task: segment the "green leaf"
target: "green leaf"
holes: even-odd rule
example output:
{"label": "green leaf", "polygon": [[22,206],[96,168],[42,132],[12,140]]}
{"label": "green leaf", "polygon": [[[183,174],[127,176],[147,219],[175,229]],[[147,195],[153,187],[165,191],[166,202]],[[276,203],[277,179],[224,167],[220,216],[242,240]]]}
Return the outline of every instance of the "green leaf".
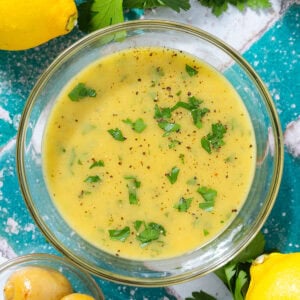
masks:
{"label": "green leaf", "polygon": [[206,202],[199,203],[199,208],[209,212],[213,211],[213,210],[215,203],[215,199],[217,195],[217,191],[213,189],[203,186],[203,187],[198,188],[197,191],[203,198],[205,201]]}
{"label": "green leaf", "polygon": [[186,64],[185,69],[189,76],[192,77],[198,74],[198,70],[197,70],[194,68]]}
{"label": "green leaf", "polygon": [[181,144],[181,142],[177,140],[173,139],[172,139],[169,144],[169,146],[168,144],[169,149],[174,149],[176,146]]}
{"label": "green leaf", "polygon": [[205,150],[210,154],[212,153],[212,149],[217,150],[226,143],[223,140],[224,135],[227,131],[226,127],[222,124],[219,122],[211,125],[211,132],[206,136],[201,138],[201,144],[204,150]]}
{"label": "green leaf", "polygon": [[93,176],[88,176],[84,181],[84,182],[89,183],[94,183],[101,182],[101,178],[97,175]]}
{"label": "green leaf", "polygon": [[178,175],[180,171],[180,169],[175,166],[174,166],[169,173],[165,174],[165,175],[168,179],[171,184],[173,184],[177,181]]}
{"label": "green leaf", "polygon": [[162,136],[167,136],[172,132],[176,132],[180,130],[181,126],[179,124],[170,122],[163,120],[162,120],[158,122],[158,126],[165,131],[165,134]]}
{"label": "green leaf", "polygon": [[123,9],[122,0],[92,0],[84,2],[78,6],[79,16],[78,20],[80,29],[86,32],[90,32],[110,25],[120,23],[124,21]]}
{"label": "green leaf", "polygon": [[160,108],[156,103],[155,108],[154,118],[157,119],[167,119],[171,118],[171,108]]}
{"label": "green leaf", "polygon": [[137,189],[140,188],[141,184],[142,183],[135,178],[137,177],[131,176],[124,176],[124,180],[125,179],[129,181],[127,185],[128,190],[129,202],[131,205],[135,205],[138,204]]}
{"label": "green leaf", "polygon": [[86,86],[84,83],[78,83],[72,90],[68,95],[68,96],[72,102],[73,101],[76,102],[84,98],[89,97],[96,97],[97,94],[95,90]]}
{"label": "green leaf", "polygon": [[120,129],[116,128],[114,129],[109,129],[108,131],[113,138],[118,141],[125,141],[126,139],[126,137],[124,137]]}
{"label": "green leaf", "polygon": [[127,226],[122,229],[118,230],[119,229],[113,229],[109,230],[109,234],[111,239],[116,240],[123,242],[127,239],[130,234],[130,228]]}
{"label": "green leaf", "polygon": [[180,9],[186,10],[190,9],[190,5],[189,0],[123,0],[123,4],[124,8],[139,8],[146,9],[153,8],[161,6],[164,6],[169,7],[179,13]]}
{"label": "green leaf", "polygon": [[242,293],[242,290],[244,286],[247,282],[247,273],[245,271],[241,270],[238,274],[236,281],[236,283],[234,293],[234,300],[244,300],[244,297]]}
{"label": "green leaf", "polygon": [[134,227],[136,231],[140,231],[139,230],[144,222],[140,220],[136,220],[135,222],[134,220]]}
{"label": "green leaf", "polygon": [[104,165],[104,164],[103,160],[97,160],[99,161],[95,161],[90,165],[89,169],[91,169],[95,167],[103,167]]}
{"label": "green leaf", "polygon": [[196,292],[192,292],[192,297],[185,298],[185,300],[217,300],[216,298],[201,290],[202,291]]}
{"label": "green leaf", "polygon": [[144,223],[145,229],[137,235],[137,240],[141,242],[142,245],[148,244],[148,243],[158,239],[162,235],[166,235],[166,232],[163,226],[154,222],[150,222],[149,224]]}
{"label": "green leaf", "polygon": [[179,201],[174,205],[174,209],[175,208],[180,212],[186,212],[189,208],[191,204],[193,198],[189,198],[185,199],[184,197],[181,197]]}
{"label": "green leaf", "polygon": [[142,118],[138,118],[134,123],[131,119],[127,118],[128,119],[123,120],[124,123],[130,125],[134,131],[135,131],[139,133],[143,132],[146,128],[147,126],[144,122]]}

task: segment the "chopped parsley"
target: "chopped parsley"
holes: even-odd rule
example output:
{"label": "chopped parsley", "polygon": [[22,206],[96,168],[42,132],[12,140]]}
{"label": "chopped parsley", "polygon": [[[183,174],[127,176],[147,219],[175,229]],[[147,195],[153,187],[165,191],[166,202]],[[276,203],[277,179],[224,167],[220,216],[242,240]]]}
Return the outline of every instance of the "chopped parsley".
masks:
{"label": "chopped parsley", "polygon": [[97,175],[93,176],[88,176],[84,181],[84,182],[89,183],[94,183],[101,182],[101,178]]}
{"label": "chopped parsley", "polygon": [[116,240],[123,242],[127,239],[130,234],[130,228],[127,226],[122,229],[113,229],[109,230],[109,235],[111,239]]}
{"label": "chopped parsley", "polygon": [[156,103],[154,110],[155,108],[154,117],[156,119],[167,119],[171,118],[172,114],[171,115],[172,111],[171,108],[160,108]]}
{"label": "chopped parsley", "polygon": [[[137,239],[141,244],[141,246],[145,246],[149,243],[160,238],[161,235],[166,235],[166,232],[163,226],[157,223],[153,222],[151,222],[147,224],[144,222],[143,221],[140,225],[139,228],[140,230],[142,223],[144,226],[144,227],[143,231],[137,233]],[[136,221],[135,223],[136,225],[136,222],[140,222],[142,221]]]}
{"label": "chopped parsley", "polygon": [[180,171],[180,169],[178,167],[174,166],[169,173],[165,174],[165,175],[168,179],[171,184],[174,184],[177,180],[178,175]]}
{"label": "chopped parsley", "polygon": [[96,97],[97,94],[95,90],[86,86],[84,83],[78,83],[72,90],[68,95],[68,96],[72,102],[73,101],[76,102],[84,98],[89,97]]}
{"label": "chopped parsley", "polygon": [[199,208],[209,212],[213,211],[215,203],[215,199],[217,195],[217,191],[213,189],[204,186],[199,188],[198,187],[197,191],[203,198],[205,201],[201,203],[199,203]]}
{"label": "chopped parsley", "polygon": [[179,124],[171,122],[169,122],[165,120],[161,120],[159,121],[158,122],[158,126],[165,131],[164,135],[162,136],[167,136],[172,132],[176,132],[180,130],[181,126]]}
{"label": "chopped parsley", "polygon": [[192,198],[188,198],[186,199],[183,197],[181,197],[179,201],[174,205],[174,209],[175,208],[180,212],[186,212],[189,208],[191,204],[192,200]]}
{"label": "chopped parsley", "polygon": [[198,74],[198,71],[194,68],[187,64],[186,63],[185,69],[189,76],[192,77]]}
{"label": "chopped parsley", "polygon": [[116,128],[114,129],[109,129],[108,132],[115,140],[120,141],[125,141],[126,139],[126,137],[124,137],[120,129]]}
{"label": "chopped parsley", "polygon": [[169,145],[168,144],[169,149],[172,149],[176,147],[176,146],[181,144],[181,142],[180,141],[175,139],[171,139]]}
{"label": "chopped parsley", "polygon": [[89,169],[91,169],[95,167],[103,167],[104,165],[104,164],[103,160],[97,160],[99,161],[95,161],[90,165]]}
{"label": "chopped parsley", "polygon": [[133,205],[134,205],[138,204],[137,189],[140,188],[141,184],[142,183],[135,178],[137,177],[131,176],[125,176],[124,179],[128,180],[127,188],[128,188],[129,203]]}
{"label": "chopped parsley", "polygon": [[212,149],[217,150],[226,143],[223,140],[224,134],[225,134],[227,130],[226,127],[219,122],[217,123],[212,124],[211,128],[211,132],[206,136],[201,138],[201,145],[205,151],[206,150],[210,155],[212,153]]}
{"label": "chopped parsley", "polygon": [[136,133],[140,133],[142,132],[146,129],[147,125],[145,123],[142,118],[138,118],[135,122],[128,118],[122,121],[125,122],[123,123],[130,125],[134,131],[138,132]]}
{"label": "chopped parsley", "polygon": [[202,119],[210,110],[207,108],[201,108],[199,107],[200,105],[203,101],[198,99],[194,96],[192,96],[188,98],[188,102],[178,101],[171,109],[172,112],[178,108],[183,108],[191,112],[192,118],[193,118],[193,122],[197,128],[201,128],[202,126]]}

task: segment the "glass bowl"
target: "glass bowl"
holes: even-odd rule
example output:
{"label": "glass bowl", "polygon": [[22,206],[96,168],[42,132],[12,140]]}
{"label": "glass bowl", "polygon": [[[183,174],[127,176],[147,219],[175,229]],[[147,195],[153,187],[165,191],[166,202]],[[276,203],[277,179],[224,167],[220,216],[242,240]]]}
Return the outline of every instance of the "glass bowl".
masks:
{"label": "glass bowl", "polygon": [[103,293],[95,281],[90,274],[83,270],[79,268],[71,261],[63,257],[48,254],[40,253],[36,253],[17,257],[0,264],[0,289],[2,294],[5,285],[9,277],[15,272],[21,269],[28,267],[38,267],[50,269],[57,271],[61,273],[68,279],[72,286],[74,292],[86,294],[92,296],[96,300],[100,300],[104,299]]}
{"label": "glass bowl", "polygon": [[[20,123],[17,145],[17,166],[20,186],[27,205],[35,221],[48,240],[63,254],[89,272],[106,279],[123,283],[144,286],[160,286],[169,285],[192,279],[209,273],[225,264],[246,247],[262,227],[274,203],[280,183],[283,166],[283,139],[278,117],[270,95],[260,78],[240,54],[220,40],[206,32],[188,25],[173,22],[156,20],[141,20],[128,22],[108,27],[84,37],[61,54],[42,75],[33,89],[26,104]],[[228,227],[214,239],[199,249],[174,258],[145,261],[127,259],[104,252],[93,246],[73,231],[60,215],[50,197],[44,179],[42,165],[42,142],[46,119],[57,97],[67,82],[86,66],[104,56],[131,47],[141,47],[150,46],[166,47],[184,51],[208,63],[224,75],[241,97],[249,113],[255,131],[257,158],[254,177],[250,191],[244,204]]]}

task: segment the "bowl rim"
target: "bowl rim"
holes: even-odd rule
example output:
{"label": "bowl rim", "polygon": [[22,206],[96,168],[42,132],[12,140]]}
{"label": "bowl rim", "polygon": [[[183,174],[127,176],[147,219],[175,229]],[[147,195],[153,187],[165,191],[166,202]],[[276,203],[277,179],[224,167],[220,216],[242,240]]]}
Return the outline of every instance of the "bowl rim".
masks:
{"label": "bowl rim", "polygon": [[[17,138],[16,156],[17,172],[20,188],[27,207],[37,225],[53,246],[69,259],[78,265],[82,268],[95,275],[108,280],[119,283],[138,286],[155,287],[172,285],[193,279],[211,272],[223,266],[231,259],[243,250],[252,240],[261,229],[270,213],[276,199],[280,185],[283,169],[283,161],[284,157],[283,144],[283,137],[279,118],[275,106],[269,93],[262,80],[249,63],[243,58],[241,54],[225,42],[211,34],[199,28],[183,23],[172,21],[171,20],[143,20],[127,21],[122,23],[109,26],[93,32],[81,38],[59,54],[38,79],[31,92],[28,98],[21,116]],[[32,199],[27,188],[23,157],[24,155],[24,143],[28,118],[34,103],[35,97],[59,64],[71,56],[76,49],[89,44],[105,34],[117,32],[121,30],[136,29],[140,29],[140,25],[145,29],[170,29],[190,34],[201,38],[217,47],[234,59],[252,79],[263,96],[268,111],[272,118],[270,118],[274,135],[274,148],[276,149],[274,159],[274,175],[270,184],[271,187],[266,198],[264,205],[265,210],[261,214],[252,227],[247,236],[233,251],[229,251],[225,258],[223,257],[212,266],[202,271],[201,274],[195,271],[171,277],[159,278],[139,278],[126,276],[114,273],[110,271],[98,269],[83,261],[80,261],[76,255],[61,245],[48,229],[39,215],[30,199]]]}

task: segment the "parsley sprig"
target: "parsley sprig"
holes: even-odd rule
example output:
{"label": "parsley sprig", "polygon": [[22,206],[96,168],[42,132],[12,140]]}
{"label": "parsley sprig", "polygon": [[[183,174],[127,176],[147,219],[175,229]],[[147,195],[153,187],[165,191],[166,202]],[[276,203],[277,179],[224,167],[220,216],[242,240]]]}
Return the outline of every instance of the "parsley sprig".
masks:
{"label": "parsley sprig", "polygon": [[[82,0],[78,6],[79,17],[78,20],[79,28],[85,32],[90,32],[111,25],[123,22],[125,21],[124,12],[128,9],[133,9],[137,8],[144,9],[150,9],[162,6],[171,8],[177,12],[184,10],[186,11],[190,9],[190,0],[114,0]],[[230,5],[234,6],[238,9],[242,11],[247,7],[254,9],[262,9],[271,7],[271,2],[268,0],[234,0],[236,1],[228,0],[198,0],[201,5],[209,7],[214,15],[219,16],[228,9]]]}
{"label": "parsley sprig", "polygon": [[223,139],[224,135],[227,131],[226,127],[222,124],[220,122],[212,124],[211,128],[211,132],[206,136],[201,138],[201,145],[205,151],[206,150],[210,155],[212,152],[212,150],[217,150],[226,143],[224,141]]}

